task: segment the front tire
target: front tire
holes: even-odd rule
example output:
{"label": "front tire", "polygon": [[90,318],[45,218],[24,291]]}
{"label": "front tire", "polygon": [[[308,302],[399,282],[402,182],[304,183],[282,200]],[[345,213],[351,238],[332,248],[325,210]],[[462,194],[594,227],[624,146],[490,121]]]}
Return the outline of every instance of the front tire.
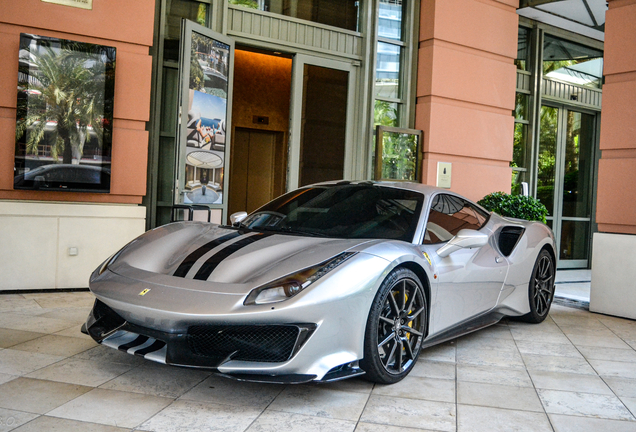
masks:
{"label": "front tire", "polygon": [[428,318],[427,300],[421,282],[415,273],[405,268],[399,268],[392,271],[383,282],[373,302],[368,318],[366,329],[364,347],[364,357],[359,364],[366,373],[365,378],[373,382],[385,384],[395,383],[403,379],[413,368],[417,360],[423,340],[426,334]]}
{"label": "front tire", "polygon": [[540,253],[536,260],[529,284],[528,291],[530,311],[529,313],[520,317],[519,320],[531,323],[540,323],[544,321],[548,314],[552,303],[555,289],[555,266],[552,257],[548,251],[544,249]]}

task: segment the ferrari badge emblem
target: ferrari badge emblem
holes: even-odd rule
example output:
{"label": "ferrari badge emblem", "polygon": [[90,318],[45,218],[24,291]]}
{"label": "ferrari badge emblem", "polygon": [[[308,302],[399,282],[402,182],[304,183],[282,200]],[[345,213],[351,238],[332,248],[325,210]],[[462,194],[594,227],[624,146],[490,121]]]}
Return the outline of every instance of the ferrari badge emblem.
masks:
{"label": "ferrari badge emblem", "polygon": [[150,290],[151,289],[145,289],[139,293],[139,296],[143,296],[147,294]]}

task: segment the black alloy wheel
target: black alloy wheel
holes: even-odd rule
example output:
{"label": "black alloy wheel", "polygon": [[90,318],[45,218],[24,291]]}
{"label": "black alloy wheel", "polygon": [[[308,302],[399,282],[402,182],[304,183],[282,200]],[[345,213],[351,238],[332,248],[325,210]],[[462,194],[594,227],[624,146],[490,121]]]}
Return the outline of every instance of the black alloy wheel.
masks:
{"label": "black alloy wheel", "polygon": [[397,268],[385,280],[378,291],[370,312],[367,324],[365,340],[365,355],[360,364],[362,368],[366,373],[366,378],[371,381],[386,384],[398,382],[408,374],[415,364],[426,332],[427,322],[427,302],[421,282],[413,272],[405,268]]}
{"label": "black alloy wheel", "polygon": [[554,294],[555,286],[555,268],[553,260],[548,251],[544,249],[539,255],[535,264],[529,285],[528,291],[530,307],[530,312],[519,319],[532,323],[541,323],[547,316],[551,306]]}

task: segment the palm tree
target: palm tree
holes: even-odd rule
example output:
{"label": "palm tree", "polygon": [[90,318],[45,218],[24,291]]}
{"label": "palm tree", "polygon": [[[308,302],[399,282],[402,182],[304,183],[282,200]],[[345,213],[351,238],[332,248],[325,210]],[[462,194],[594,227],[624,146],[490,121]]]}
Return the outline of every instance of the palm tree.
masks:
{"label": "palm tree", "polygon": [[[99,146],[102,147],[104,136],[104,114],[106,79],[113,79],[111,71],[106,71],[105,63],[94,54],[79,49],[71,43],[57,52],[46,44],[40,45],[38,50],[31,50],[29,60],[31,64],[29,74],[33,79],[24,85],[29,95],[19,103],[16,133],[16,142],[26,133],[26,154],[38,155],[38,148],[45,136],[45,128],[48,121],[56,122],[51,149],[51,154],[56,161],[61,153],[65,164],[72,163],[74,158],[79,162],[83,153],[83,147],[88,135],[88,127],[91,126],[97,135]],[[111,133],[109,123],[106,132]]]}

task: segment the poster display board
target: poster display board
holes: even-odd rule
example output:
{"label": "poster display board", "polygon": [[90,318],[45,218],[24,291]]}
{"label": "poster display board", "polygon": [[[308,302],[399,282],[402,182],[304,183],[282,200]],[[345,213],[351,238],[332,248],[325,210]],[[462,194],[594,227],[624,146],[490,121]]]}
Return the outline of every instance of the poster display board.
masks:
{"label": "poster display board", "polygon": [[183,38],[180,71],[181,75],[181,109],[178,177],[179,191],[176,195],[175,204],[200,204],[215,208],[225,209],[227,205],[227,174],[229,151],[230,116],[231,78],[234,45],[232,41],[225,37],[190,21],[183,20]]}
{"label": "poster display board", "polygon": [[82,192],[110,192],[111,156],[116,49],[112,47],[28,34],[20,34],[14,173],[14,189],[69,191]]}

